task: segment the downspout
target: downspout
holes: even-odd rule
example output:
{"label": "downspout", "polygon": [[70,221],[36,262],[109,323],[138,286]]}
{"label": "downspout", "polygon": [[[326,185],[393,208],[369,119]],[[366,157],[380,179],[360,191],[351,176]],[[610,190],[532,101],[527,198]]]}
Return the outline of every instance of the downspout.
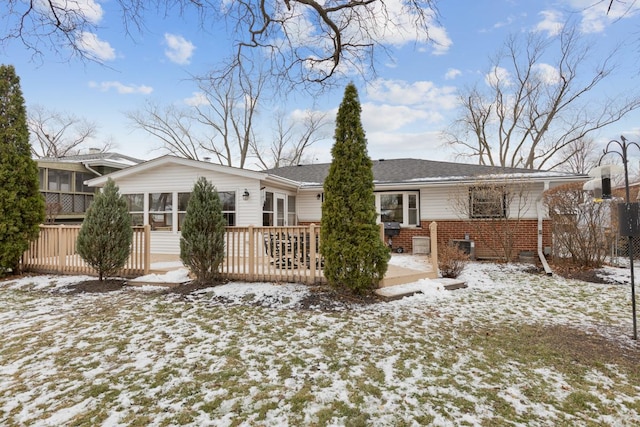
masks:
{"label": "downspout", "polygon": [[[542,195],[541,193],[536,202],[538,220],[537,225],[537,244],[538,256],[547,275],[551,276],[553,273],[547,261],[543,251],[543,202]],[[544,185],[543,193],[549,189],[549,182],[545,180]]]}
{"label": "downspout", "polygon": [[99,173],[91,167],[86,163],[83,163],[83,166],[90,171],[94,173],[99,177],[103,175]]}

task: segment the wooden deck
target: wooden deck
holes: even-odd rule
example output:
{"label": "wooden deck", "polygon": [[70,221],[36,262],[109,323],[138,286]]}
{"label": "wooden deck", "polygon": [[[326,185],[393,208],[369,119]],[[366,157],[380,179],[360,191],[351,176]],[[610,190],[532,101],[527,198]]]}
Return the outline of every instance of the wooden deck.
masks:
{"label": "wooden deck", "polygon": [[[437,272],[433,271],[429,257],[424,255],[413,255],[415,268],[409,268],[391,264],[390,263],[386,274],[380,285],[381,288],[405,284],[415,282],[424,279],[433,279],[437,278]],[[150,274],[163,274],[184,267],[180,260],[178,255],[168,254],[151,254],[151,263]],[[411,256],[409,255],[391,255],[394,256]]]}

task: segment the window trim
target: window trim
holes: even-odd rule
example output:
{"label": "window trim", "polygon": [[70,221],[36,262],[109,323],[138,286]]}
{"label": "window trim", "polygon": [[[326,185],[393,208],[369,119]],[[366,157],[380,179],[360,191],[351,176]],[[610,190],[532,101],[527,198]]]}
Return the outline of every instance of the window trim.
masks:
{"label": "window trim", "polygon": [[[374,192],[375,200],[375,206],[377,214],[377,222],[382,223],[382,216],[381,195],[394,195],[401,194],[403,207],[402,217],[403,221],[399,224],[404,228],[409,228],[411,227],[416,228],[421,226],[420,205],[420,197],[421,193],[419,189],[414,190],[392,190],[376,191]],[[415,209],[416,213],[416,223],[414,224],[409,223],[409,213],[410,209]],[[416,198],[416,208],[409,208],[409,196],[413,194]]]}
{"label": "window trim", "polygon": [[[507,218],[508,207],[507,198],[507,192],[504,186],[497,187],[485,185],[485,186],[480,185],[478,186],[473,186],[469,187],[469,218],[474,219],[501,219]],[[500,202],[501,206],[499,208],[494,205],[495,210],[489,213],[476,213],[476,204],[481,203],[485,206],[491,206],[495,201],[476,202],[474,195],[477,190],[501,191],[501,198]],[[498,209],[501,211],[498,214]]]}

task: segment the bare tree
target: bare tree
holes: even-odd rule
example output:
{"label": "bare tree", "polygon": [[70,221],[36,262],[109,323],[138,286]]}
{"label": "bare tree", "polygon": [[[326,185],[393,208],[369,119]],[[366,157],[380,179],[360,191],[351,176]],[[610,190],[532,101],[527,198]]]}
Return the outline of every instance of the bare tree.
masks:
{"label": "bare tree", "polygon": [[[28,124],[32,140],[31,146],[33,155],[39,158],[48,157],[58,158],[68,155],[74,155],[79,153],[81,145],[95,137],[97,132],[97,125],[87,119],[78,117],[69,113],[63,113],[52,109],[48,109],[40,105],[34,105],[29,110]],[[110,147],[112,143],[103,143],[101,148],[106,149]]]}
{"label": "bare tree", "polygon": [[266,80],[266,73],[250,77],[246,75],[228,74],[227,75],[198,79],[200,91],[188,108],[174,105],[163,107],[153,104],[147,104],[143,110],[126,113],[134,126],[147,132],[161,141],[161,149],[178,156],[197,160],[209,156],[214,157],[219,164],[244,168],[251,153],[251,147],[255,145],[254,122],[263,88]]}
{"label": "bare tree", "polygon": [[256,140],[252,146],[252,150],[262,168],[266,169],[303,164],[309,149],[314,143],[327,137],[323,132],[323,128],[327,125],[326,114],[310,110],[306,110],[303,114],[302,120],[294,120],[289,115],[288,119],[282,112],[277,113],[275,121],[274,137],[269,147],[261,147]]}
{"label": "bare tree", "polygon": [[600,152],[598,154],[594,140],[590,138],[586,137],[585,138],[577,139],[573,141],[562,149],[560,157],[566,159],[566,161],[559,165],[558,169],[579,174],[588,174],[592,169],[598,165]]}
{"label": "bare tree", "polygon": [[[168,15],[198,16],[203,30],[225,26],[230,29],[234,50],[229,62],[233,67],[246,61],[253,51],[269,57],[273,75],[278,75],[294,82],[323,82],[345,67],[367,73],[374,64],[373,55],[375,47],[386,48],[390,36],[400,37],[429,41],[429,29],[437,25],[437,11],[433,0],[412,0],[404,2],[385,0],[240,0],[231,2],[220,0],[117,0],[126,34],[132,29],[145,30],[145,18],[153,14]],[[0,43],[17,40],[37,55],[42,55],[44,51],[52,49],[60,53],[69,52],[93,60],[99,60],[87,45],[85,38],[87,34],[96,34],[102,13],[101,3],[53,0],[30,1],[26,0],[6,0],[0,19],[5,34],[0,34]]]}
{"label": "bare tree", "polygon": [[195,119],[202,125],[216,132],[210,133],[207,141],[202,141],[200,145],[202,149],[216,157],[220,164],[231,166],[237,161],[240,168],[244,168],[252,145],[255,145],[254,125],[259,103],[266,81],[267,74],[261,71],[253,75],[245,73],[243,69],[238,69],[236,73],[201,79],[199,86],[203,97],[206,101],[195,105]]}
{"label": "bare tree", "polygon": [[187,109],[172,105],[163,107],[149,101],[141,110],[132,111],[125,114],[134,127],[138,128],[148,133],[161,141],[161,149],[176,156],[199,160],[201,140],[194,128],[194,122],[193,115]]}
{"label": "bare tree", "polygon": [[[612,94],[598,102],[588,95],[612,78],[614,52],[604,58],[595,69],[590,70],[591,48],[587,41],[582,41],[575,27],[566,26],[556,38],[544,38],[538,34],[512,36],[506,42],[503,50],[492,60],[491,72],[485,77],[486,91],[477,86],[462,93],[460,97],[463,112],[448,135],[448,142],[458,150],[460,155],[476,158],[479,164],[536,169],[554,169],[576,153],[569,148],[578,141],[584,140],[594,132],[620,120],[628,113],[640,107],[640,96],[631,92],[620,95]],[[549,56],[557,46],[558,50],[554,64],[547,63]]]}

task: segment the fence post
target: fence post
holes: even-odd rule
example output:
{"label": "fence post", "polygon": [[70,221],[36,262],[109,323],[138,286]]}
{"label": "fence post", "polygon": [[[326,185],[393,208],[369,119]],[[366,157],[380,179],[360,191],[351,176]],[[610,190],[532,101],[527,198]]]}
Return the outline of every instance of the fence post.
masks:
{"label": "fence post", "polygon": [[146,224],[144,227],[144,246],[143,250],[144,256],[144,275],[148,275],[150,271],[151,258],[150,237],[150,224]]}
{"label": "fence post", "polygon": [[60,224],[57,229],[58,243],[58,274],[63,274],[64,273],[66,257],[66,240],[64,234],[64,224]]}
{"label": "fence post", "polygon": [[434,220],[429,226],[430,233],[431,257],[431,262],[433,270],[438,274],[438,245],[437,243],[438,239],[437,224]]}
{"label": "fence post", "polygon": [[250,225],[248,228],[249,237],[248,235],[248,263],[249,271],[248,271],[250,279],[248,280],[255,280],[255,256],[256,252],[255,243],[254,226]]}
{"label": "fence post", "polygon": [[309,257],[310,279],[310,284],[315,284],[316,274],[316,270],[318,266],[319,258],[317,252],[316,243],[315,224],[311,223],[309,226]]}

